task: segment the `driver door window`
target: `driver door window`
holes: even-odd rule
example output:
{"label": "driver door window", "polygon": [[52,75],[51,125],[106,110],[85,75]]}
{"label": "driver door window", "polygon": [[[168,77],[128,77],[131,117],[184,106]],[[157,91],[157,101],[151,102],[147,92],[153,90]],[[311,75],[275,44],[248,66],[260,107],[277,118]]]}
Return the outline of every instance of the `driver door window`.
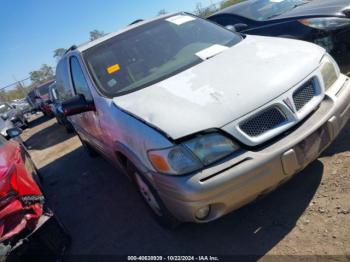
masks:
{"label": "driver door window", "polygon": [[76,94],[80,94],[84,96],[86,100],[86,101],[90,102],[93,101],[93,100],[89,87],[82,70],[79,62],[77,58],[73,56],[70,60],[70,64],[72,80],[73,86],[76,93]]}

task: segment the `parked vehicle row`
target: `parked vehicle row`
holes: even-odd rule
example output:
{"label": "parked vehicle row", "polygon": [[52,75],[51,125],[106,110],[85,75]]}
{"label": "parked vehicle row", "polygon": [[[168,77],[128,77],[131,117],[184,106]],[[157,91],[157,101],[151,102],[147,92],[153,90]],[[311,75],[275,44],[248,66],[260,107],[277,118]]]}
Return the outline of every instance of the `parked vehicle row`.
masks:
{"label": "parked vehicle row", "polygon": [[46,116],[50,116],[53,114],[52,113],[49,101],[49,87],[54,81],[55,80],[50,80],[36,87],[31,91],[27,94],[26,99],[31,106],[33,111],[40,111]]}
{"label": "parked vehicle row", "polygon": [[54,88],[59,94],[63,113],[72,124],[88,153],[93,156],[101,154],[123,170],[133,181],[155,217],[161,224],[172,227],[181,222],[191,222],[202,223],[212,221],[273,190],[290,179],[320,155],[338,135],[350,117],[350,79],[341,73],[337,63],[325,49],[315,44],[297,40],[240,34],[211,22],[186,13],[177,13],[135,23],[124,29],[78,47],[73,46],[61,59],[56,68],[56,84]]}
{"label": "parked vehicle row", "polygon": [[26,116],[21,109],[13,106],[8,103],[1,103],[0,101],[0,114],[1,118],[5,121],[11,121],[14,125],[18,127],[23,128],[27,127],[28,123],[27,117]]}
{"label": "parked vehicle row", "polygon": [[31,107],[28,102],[27,102],[25,98],[22,99],[13,101],[10,104],[13,108],[18,109],[21,111],[22,111],[23,114],[27,114],[31,112]]}

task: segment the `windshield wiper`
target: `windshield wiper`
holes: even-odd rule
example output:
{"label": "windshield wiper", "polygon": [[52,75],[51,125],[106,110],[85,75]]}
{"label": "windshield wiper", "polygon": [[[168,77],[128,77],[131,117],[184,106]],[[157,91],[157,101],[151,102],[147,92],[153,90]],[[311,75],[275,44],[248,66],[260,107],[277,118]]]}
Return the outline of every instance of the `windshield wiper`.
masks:
{"label": "windshield wiper", "polygon": [[265,19],[268,20],[270,19],[281,15],[298,7],[306,4],[310,3],[310,1],[306,1],[298,4],[293,5],[290,9],[284,11],[270,16]]}

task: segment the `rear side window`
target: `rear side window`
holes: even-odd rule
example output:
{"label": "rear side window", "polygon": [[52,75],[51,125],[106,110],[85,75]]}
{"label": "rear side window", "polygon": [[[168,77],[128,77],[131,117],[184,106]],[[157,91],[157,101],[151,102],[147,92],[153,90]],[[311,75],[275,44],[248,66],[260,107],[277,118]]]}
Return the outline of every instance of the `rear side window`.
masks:
{"label": "rear side window", "polygon": [[40,86],[36,89],[37,93],[37,95],[42,96],[48,95],[49,93],[49,86],[54,82],[52,81],[49,82],[44,84]]}
{"label": "rear side window", "polygon": [[79,94],[83,95],[87,101],[91,101],[93,100],[89,87],[82,70],[79,62],[77,58],[73,56],[70,60],[71,74],[72,78],[72,82],[76,93]]}
{"label": "rear side window", "polygon": [[73,94],[71,88],[70,89],[69,73],[69,69],[66,57],[58,63],[56,70],[56,86],[57,96],[58,100],[62,101],[62,102],[68,99],[72,98]]}

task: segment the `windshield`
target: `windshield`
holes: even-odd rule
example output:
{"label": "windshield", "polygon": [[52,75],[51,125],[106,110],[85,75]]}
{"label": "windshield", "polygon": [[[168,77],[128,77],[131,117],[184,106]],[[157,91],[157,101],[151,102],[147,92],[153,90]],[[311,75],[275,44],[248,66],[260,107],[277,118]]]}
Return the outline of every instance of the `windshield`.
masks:
{"label": "windshield", "polygon": [[0,114],[6,113],[7,112],[11,110],[12,109],[9,105],[5,103],[6,104],[0,104]]}
{"label": "windshield", "polygon": [[263,21],[278,16],[299,6],[304,4],[309,3],[309,1],[303,0],[254,0],[243,4],[237,7],[234,12],[238,15],[254,20]]}
{"label": "windshield", "polygon": [[52,84],[50,83],[48,84],[46,84],[42,86],[38,87],[39,95],[42,96],[47,95],[49,92],[49,86]]}
{"label": "windshield", "polygon": [[217,25],[199,18],[188,15],[182,14],[155,21],[125,32],[95,46],[86,50],[83,55],[90,72],[101,91],[109,96],[114,96],[132,92],[165,79],[203,61],[197,53],[215,45],[221,48],[227,48],[237,43],[241,40],[241,36]]}

